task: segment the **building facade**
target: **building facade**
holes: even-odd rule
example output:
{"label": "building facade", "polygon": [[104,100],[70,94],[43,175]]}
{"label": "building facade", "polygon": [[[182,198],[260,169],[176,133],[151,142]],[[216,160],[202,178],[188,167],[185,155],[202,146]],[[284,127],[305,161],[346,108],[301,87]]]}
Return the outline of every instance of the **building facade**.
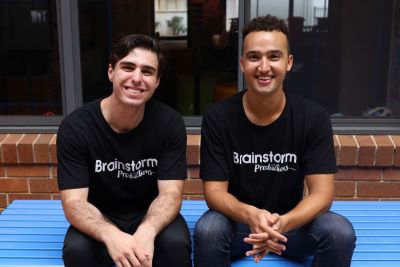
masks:
{"label": "building facade", "polygon": [[400,199],[400,152],[397,148],[400,140],[400,0],[272,0],[268,1],[256,0],[134,0],[15,0],[0,2],[0,210],[14,199],[27,198],[54,199],[59,197],[56,182],[57,175],[55,145],[57,126],[66,115],[83,104],[108,95],[111,89],[107,77],[108,53],[113,42],[125,34],[146,33],[159,39],[167,55],[168,67],[155,96],[181,113],[187,126],[188,136],[188,170],[190,178],[186,183],[185,194],[186,198],[202,198],[201,182],[198,178],[201,115],[210,104],[247,88],[238,67],[242,41],[240,28],[253,17],[270,14],[287,19],[291,35],[291,50],[294,56],[294,65],[285,84],[286,91],[302,95],[323,105],[331,115],[333,125],[335,148],[339,170],[336,183],[336,197],[342,199]]}

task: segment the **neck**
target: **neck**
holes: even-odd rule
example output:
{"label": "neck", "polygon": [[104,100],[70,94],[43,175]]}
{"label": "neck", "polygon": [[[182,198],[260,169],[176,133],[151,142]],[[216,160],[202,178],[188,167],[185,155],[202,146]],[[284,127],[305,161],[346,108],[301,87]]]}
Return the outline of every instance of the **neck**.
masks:
{"label": "neck", "polygon": [[278,91],[272,95],[260,95],[248,90],[243,97],[243,105],[245,113],[247,117],[253,124],[261,126],[265,126],[270,124],[276,120],[282,113],[284,109],[286,101],[285,95],[283,91]]}
{"label": "neck", "polygon": [[120,133],[125,133],[137,127],[143,118],[145,107],[144,105],[139,107],[134,107],[126,105],[118,101],[111,95],[101,101],[101,110],[103,115],[105,119],[109,125],[115,132]]}

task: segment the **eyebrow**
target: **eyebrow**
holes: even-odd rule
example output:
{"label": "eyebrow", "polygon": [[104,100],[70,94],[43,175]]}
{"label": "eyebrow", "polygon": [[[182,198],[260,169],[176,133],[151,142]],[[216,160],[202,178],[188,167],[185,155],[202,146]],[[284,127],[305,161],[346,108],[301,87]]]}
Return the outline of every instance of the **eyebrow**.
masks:
{"label": "eyebrow", "polygon": [[[270,50],[265,53],[267,54],[272,54],[276,53],[283,54],[284,52],[280,50]],[[248,51],[245,55],[252,54],[263,54],[263,53],[259,51],[251,50],[252,51]]]}
{"label": "eyebrow", "polygon": [[[119,64],[119,65],[124,66],[130,66],[134,67],[137,66],[137,65],[131,62],[127,61],[121,61]],[[154,67],[150,65],[142,65],[141,69],[142,68],[148,70],[153,70],[151,71],[157,72],[157,69]]]}

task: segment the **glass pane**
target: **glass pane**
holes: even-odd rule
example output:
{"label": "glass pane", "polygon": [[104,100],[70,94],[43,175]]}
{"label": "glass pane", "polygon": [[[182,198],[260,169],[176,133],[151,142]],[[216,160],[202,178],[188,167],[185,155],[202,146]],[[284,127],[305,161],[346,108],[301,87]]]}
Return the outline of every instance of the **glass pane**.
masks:
{"label": "glass pane", "polygon": [[[155,30],[159,36],[164,37],[172,37],[187,36],[187,29],[188,23],[187,16],[188,12],[186,2],[174,0],[173,1],[167,0],[155,0],[160,1],[161,7],[165,6],[164,2],[168,3],[167,8],[164,9],[162,8],[155,11]],[[178,11],[178,2],[180,2],[181,5]]]}
{"label": "glass pane", "polygon": [[36,115],[49,116],[62,114],[61,88],[60,81],[60,65],[55,1],[39,0],[26,1],[20,0],[13,1],[0,1],[0,115]]}
{"label": "glass pane", "polygon": [[400,64],[398,55],[400,38],[395,32],[396,20],[398,24],[400,13],[394,11],[395,5],[399,6],[399,0],[298,0],[274,1],[258,1],[259,6],[258,15],[272,14],[288,19],[291,36],[291,46],[294,57],[294,65],[286,80],[285,87],[287,91],[299,94],[318,102],[328,109],[332,117],[339,118],[353,117],[376,118],[388,118],[399,117],[400,113],[399,100],[400,91],[399,74]]}
{"label": "glass pane", "polygon": [[[238,0],[219,0],[207,1],[191,0],[187,1],[177,0],[173,1],[167,0],[137,0],[133,1],[113,0],[79,0],[79,18],[82,70],[83,97],[84,103],[110,94],[111,90],[107,75],[108,54],[112,43],[124,35],[135,33],[143,33],[158,37],[165,51],[168,63],[167,69],[156,92],[155,97],[179,111],[184,115],[199,115],[207,108],[210,103],[228,96],[237,92],[238,6]],[[168,27],[168,21],[172,21],[174,16],[182,18],[177,20]],[[165,10],[174,1],[174,10]]]}

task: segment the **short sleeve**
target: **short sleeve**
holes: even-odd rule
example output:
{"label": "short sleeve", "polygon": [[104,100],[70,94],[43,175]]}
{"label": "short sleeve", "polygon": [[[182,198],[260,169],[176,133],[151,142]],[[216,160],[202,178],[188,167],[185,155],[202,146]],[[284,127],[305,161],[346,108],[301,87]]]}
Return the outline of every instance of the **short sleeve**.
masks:
{"label": "short sleeve", "polygon": [[177,114],[173,119],[169,121],[167,129],[162,133],[165,135],[165,141],[163,145],[162,153],[160,157],[158,171],[158,179],[163,180],[183,180],[187,178],[186,150],[187,144],[187,139],[185,126],[182,118]]}
{"label": "short sleeve", "polygon": [[84,140],[78,137],[73,129],[72,125],[64,121],[60,126],[57,133],[57,155],[58,167],[57,172],[59,190],[79,188],[84,188],[89,186],[89,175],[87,159],[85,156],[87,152],[86,152]]}
{"label": "short sleeve", "polygon": [[205,180],[214,181],[224,181],[228,180],[229,176],[228,160],[224,151],[223,132],[222,128],[222,123],[219,123],[216,114],[213,114],[213,110],[210,110],[203,116],[201,132],[200,167],[200,175],[201,179]]}
{"label": "short sleeve", "polygon": [[333,173],[337,172],[337,168],[333,140],[332,127],[328,113],[324,110],[318,114],[315,121],[312,125],[308,133],[306,138],[305,151],[303,162],[304,174],[314,174]]}

